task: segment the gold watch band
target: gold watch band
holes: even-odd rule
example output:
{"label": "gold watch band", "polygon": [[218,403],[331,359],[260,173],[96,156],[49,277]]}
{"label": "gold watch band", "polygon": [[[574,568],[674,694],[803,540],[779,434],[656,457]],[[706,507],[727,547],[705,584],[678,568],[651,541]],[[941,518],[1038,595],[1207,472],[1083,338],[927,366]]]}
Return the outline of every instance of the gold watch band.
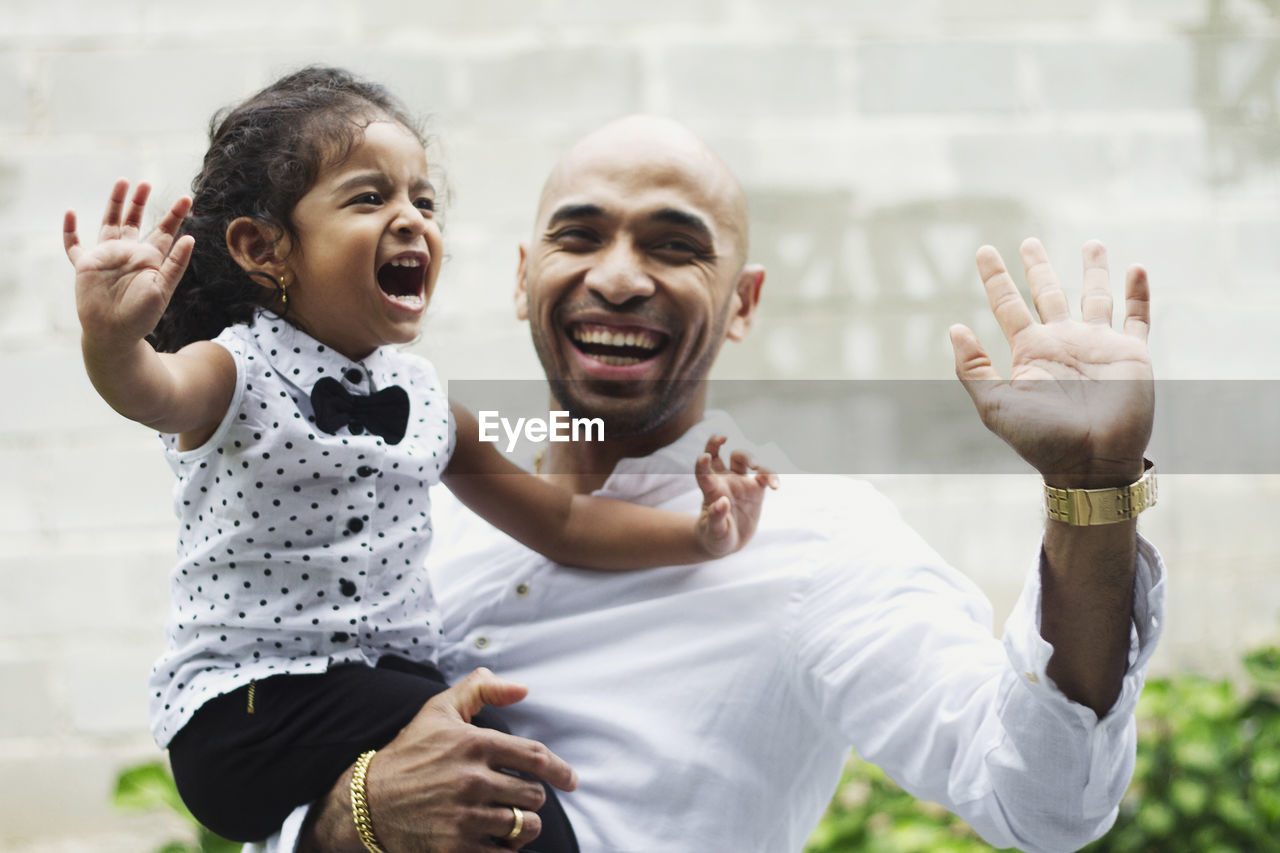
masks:
{"label": "gold watch band", "polygon": [[1115,523],[1132,519],[1146,509],[1157,504],[1157,484],[1153,462],[1144,459],[1144,473],[1137,482],[1124,487],[1101,489],[1063,489],[1044,485],[1046,509],[1049,518],[1074,526],[1089,526]]}

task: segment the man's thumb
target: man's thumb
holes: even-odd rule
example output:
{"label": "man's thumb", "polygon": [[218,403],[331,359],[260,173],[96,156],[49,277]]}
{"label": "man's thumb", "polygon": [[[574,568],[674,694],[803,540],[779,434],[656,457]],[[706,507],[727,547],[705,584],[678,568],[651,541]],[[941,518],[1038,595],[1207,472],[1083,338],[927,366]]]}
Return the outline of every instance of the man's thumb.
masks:
{"label": "man's thumb", "polygon": [[509,705],[519,701],[527,695],[527,687],[516,682],[500,678],[486,668],[481,667],[476,669],[455,685],[442,693],[436,698],[445,700],[467,722],[486,705],[501,706]]}

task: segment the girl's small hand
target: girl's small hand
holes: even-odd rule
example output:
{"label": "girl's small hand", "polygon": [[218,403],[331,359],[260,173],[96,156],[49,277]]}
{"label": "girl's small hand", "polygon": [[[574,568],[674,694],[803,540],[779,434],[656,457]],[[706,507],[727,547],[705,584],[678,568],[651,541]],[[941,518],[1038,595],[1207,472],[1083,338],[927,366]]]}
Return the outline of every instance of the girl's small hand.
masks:
{"label": "girl's small hand", "polygon": [[144,210],[150,191],[149,183],[139,183],[125,211],[130,183],[122,178],[113,186],[99,233],[99,243],[90,249],[82,246],[77,235],[75,211],[68,211],[64,217],[63,238],[65,251],[76,270],[76,297],[78,314],[85,337],[101,344],[129,345],[141,340],[155,328],[191,257],[195,239],[189,236],[174,238],[191,206],[190,198],[180,197],[151,233],[142,238],[140,229]]}
{"label": "girl's small hand", "polygon": [[778,488],[778,477],[770,469],[754,466],[748,454],[740,451],[732,452],[728,466],[720,459],[719,452],[727,438],[716,434],[708,440],[704,453],[695,464],[695,475],[704,497],[701,513],[696,528],[699,542],[710,555],[718,557],[734,552],[744,546],[753,534],[758,522],[766,488]]}

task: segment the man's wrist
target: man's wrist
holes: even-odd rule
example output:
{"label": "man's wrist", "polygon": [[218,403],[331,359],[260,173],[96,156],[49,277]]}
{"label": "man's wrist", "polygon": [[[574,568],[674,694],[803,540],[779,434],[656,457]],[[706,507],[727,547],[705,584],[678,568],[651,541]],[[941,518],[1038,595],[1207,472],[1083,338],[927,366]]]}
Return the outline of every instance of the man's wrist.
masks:
{"label": "man's wrist", "polygon": [[314,803],[309,810],[298,840],[295,853],[367,853],[358,835],[351,815],[349,795],[352,769],[348,768],[324,797]]}
{"label": "man's wrist", "polygon": [[1130,521],[1143,511],[1156,503],[1157,489],[1153,463],[1144,459],[1142,474],[1135,480],[1118,487],[1084,488],[1064,488],[1050,484],[1047,480],[1044,487],[1046,512],[1051,520],[1081,527],[1102,525]]}

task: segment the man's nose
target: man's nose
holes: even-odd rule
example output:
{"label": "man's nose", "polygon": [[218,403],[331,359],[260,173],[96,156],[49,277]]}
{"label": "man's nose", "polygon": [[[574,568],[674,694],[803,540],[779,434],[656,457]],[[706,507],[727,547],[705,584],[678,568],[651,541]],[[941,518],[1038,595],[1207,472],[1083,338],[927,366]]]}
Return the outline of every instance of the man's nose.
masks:
{"label": "man's nose", "polygon": [[635,247],[625,241],[617,241],[606,249],[592,266],[585,278],[585,284],[612,304],[621,305],[635,298],[647,298],[656,291],[653,281],[644,269]]}

